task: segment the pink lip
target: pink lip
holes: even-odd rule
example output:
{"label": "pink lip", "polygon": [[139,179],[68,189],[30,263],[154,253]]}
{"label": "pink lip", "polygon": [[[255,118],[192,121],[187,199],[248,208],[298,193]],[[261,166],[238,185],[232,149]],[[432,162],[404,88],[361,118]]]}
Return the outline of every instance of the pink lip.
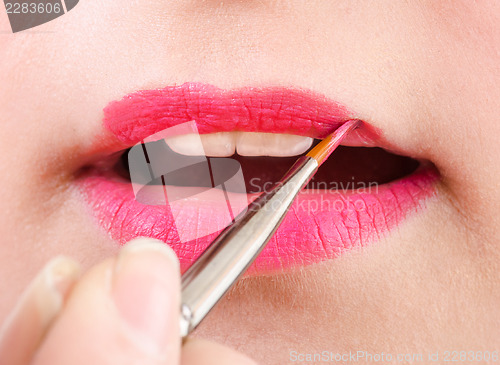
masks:
{"label": "pink lip", "polygon": [[[200,134],[225,131],[236,131],[282,133],[302,135],[317,138],[323,138],[353,116],[344,106],[326,99],[324,96],[300,90],[279,88],[245,88],[227,91],[211,85],[196,83],[186,83],[179,86],[171,86],[156,90],[143,90],[126,96],[121,100],[111,102],[104,110],[105,115],[104,124],[123,143],[130,146],[153,134],[169,127],[195,119]],[[376,132],[365,125],[363,137],[367,139],[375,138]]]}
{"label": "pink lip", "polygon": [[[109,104],[104,110],[104,126],[117,137],[116,147],[130,147],[150,135],[177,124],[195,120],[200,133],[238,130],[297,134],[322,138],[353,116],[346,108],[319,95],[304,91],[279,88],[248,88],[226,91],[210,85],[195,83],[187,83],[179,86],[170,86],[163,89],[139,91]],[[251,272],[267,272],[314,263],[335,257],[351,248],[364,246],[375,241],[400,223],[411,212],[422,208],[426,199],[435,193],[434,184],[439,177],[434,168],[420,168],[416,173],[397,181],[364,191],[341,192],[321,191],[304,191],[299,196],[277,232],[251,268]],[[168,206],[147,206],[136,201],[130,184],[112,177],[109,173],[95,170],[83,178],[83,190],[98,221],[116,241],[123,243],[137,236],[153,237],[168,243],[178,254],[183,271],[189,266],[215,237],[216,233],[182,244],[173,228],[173,216]],[[203,217],[217,219],[222,213],[222,207],[193,202],[185,205],[186,218],[200,226],[204,224]],[[378,139],[375,130],[365,126],[355,138],[373,140]]]}

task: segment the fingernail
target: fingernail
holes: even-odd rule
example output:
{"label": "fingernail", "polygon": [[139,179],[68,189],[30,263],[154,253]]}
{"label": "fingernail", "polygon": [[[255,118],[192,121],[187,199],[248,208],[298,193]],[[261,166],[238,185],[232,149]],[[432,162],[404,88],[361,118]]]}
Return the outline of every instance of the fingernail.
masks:
{"label": "fingernail", "polygon": [[41,326],[45,327],[49,325],[61,310],[65,298],[68,292],[77,280],[80,274],[80,266],[72,259],[63,256],[59,256],[49,261],[39,274],[33,281],[28,288],[26,292],[26,301],[29,297],[33,298],[36,307],[38,311]]}
{"label": "fingernail", "polygon": [[180,293],[179,263],[176,256],[168,245],[156,240],[145,238],[138,238],[126,244],[120,253],[114,269],[112,285],[112,296],[121,317],[125,325],[124,330],[138,346],[150,354],[159,355],[166,351],[166,347],[179,341],[178,317],[179,315]]}

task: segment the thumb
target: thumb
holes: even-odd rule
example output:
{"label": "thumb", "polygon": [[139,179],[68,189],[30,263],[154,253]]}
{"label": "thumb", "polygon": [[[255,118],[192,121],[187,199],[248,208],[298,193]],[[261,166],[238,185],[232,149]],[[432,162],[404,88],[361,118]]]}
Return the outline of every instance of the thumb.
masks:
{"label": "thumb", "polygon": [[180,282],[178,261],[174,253],[167,245],[155,240],[141,238],[127,244],[122,250],[117,258],[107,260],[89,270],[73,289],[64,310],[54,324],[40,348],[34,361],[35,365],[84,364],[139,364],[150,365],[178,363],[180,356],[179,313],[180,299]]}

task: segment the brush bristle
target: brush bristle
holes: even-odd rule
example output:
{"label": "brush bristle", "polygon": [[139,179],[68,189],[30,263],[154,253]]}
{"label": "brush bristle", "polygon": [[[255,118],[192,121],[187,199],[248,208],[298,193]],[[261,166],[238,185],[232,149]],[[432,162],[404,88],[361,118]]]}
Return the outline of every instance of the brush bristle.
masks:
{"label": "brush bristle", "polygon": [[352,131],[358,127],[361,122],[360,120],[349,120],[342,125],[332,133],[324,139],[310,151],[308,152],[307,156],[313,158],[317,160],[319,165],[326,161],[331,154],[340,144],[345,137]]}

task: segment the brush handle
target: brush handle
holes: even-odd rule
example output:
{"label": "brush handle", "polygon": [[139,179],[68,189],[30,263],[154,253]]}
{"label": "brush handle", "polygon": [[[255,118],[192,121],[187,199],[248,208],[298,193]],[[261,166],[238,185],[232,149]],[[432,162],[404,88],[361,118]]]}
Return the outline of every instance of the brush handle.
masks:
{"label": "brush handle", "polygon": [[182,276],[181,281],[181,314],[180,318],[181,336],[185,337],[197,326],[224,295],[249,267],[271,238],[281,223],[287,212],[298,194],[315,173],[319,165],[315,158],[304,156],[297,160],[279,183],[270,191],[261,195],[248,206],[248,210],[242,215],[236,218],[236,222],[224,229],[214,241]]}

